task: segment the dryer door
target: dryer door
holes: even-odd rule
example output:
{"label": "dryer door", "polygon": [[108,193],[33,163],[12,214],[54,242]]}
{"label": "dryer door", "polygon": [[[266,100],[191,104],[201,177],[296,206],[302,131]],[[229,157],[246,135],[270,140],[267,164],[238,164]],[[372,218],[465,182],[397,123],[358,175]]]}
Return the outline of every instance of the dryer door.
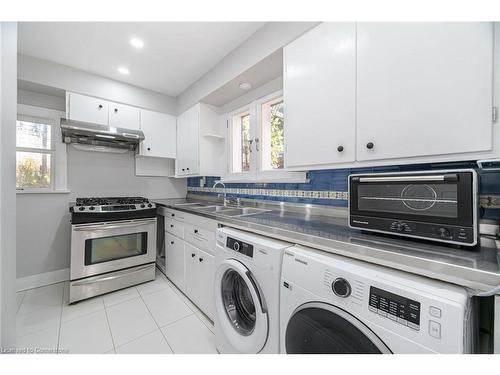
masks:
{"label": "dryer door", "polygon": [[217,271],[215,285],[215,297],[217,320],[221,327],[227,341],[238,351],[242,353],[258,353],[264,346],[267,340],[268,330],[268,318],[267,313],[264,308],[262,298],[249,270],[243,264],[236,260],[232,259],[228,259],[221,264]]}
{"label": "dryer door", "polygon": [[299,307],[292,315],[288,322],[285,335],[285,345],[287,353],[298,354],[374,354],[391,353],[388,347],[365,325],[351,314],[335,306],[324,303],[308,303]]}

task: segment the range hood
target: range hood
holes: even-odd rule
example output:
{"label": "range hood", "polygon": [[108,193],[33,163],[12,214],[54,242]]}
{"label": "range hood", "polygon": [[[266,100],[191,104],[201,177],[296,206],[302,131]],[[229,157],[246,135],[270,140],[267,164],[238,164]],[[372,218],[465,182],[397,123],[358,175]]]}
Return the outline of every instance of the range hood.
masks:
{"label": "range hood", "polygon": [[135,150],[138,144],[145,139],[143,131],[115,127],[73,120],[61,119],[61,126],[63,143],[72,144],[90,145],[90,149],[101,150],[103,151],[108,148],[125,150]]}

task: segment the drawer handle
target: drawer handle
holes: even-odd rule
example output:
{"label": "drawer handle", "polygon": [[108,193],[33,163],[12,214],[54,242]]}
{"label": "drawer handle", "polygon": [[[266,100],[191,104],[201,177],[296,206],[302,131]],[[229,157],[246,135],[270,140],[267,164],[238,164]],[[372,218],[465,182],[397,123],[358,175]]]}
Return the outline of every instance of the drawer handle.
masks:
{"label": "drawer handle", "polygon": [[173,245],[174,243],[174,241],[169,242]]}
{"label": "drawer handle", "polygon": [[175,226],[172,224],[169,226],[172,228]]}
{"label": "drawer handle", "polygon": [[197,255],[193,253],[191,255],[193,258]]}
{"label": "drawer handle", "polygon": [[204,259],[203,258],[199,258],[199,262],[203,262]]}
{"label": "drawer handle", "polygon": [[196,230],[195,228],[194,233],[197,234],[198,232],[197,228]]}

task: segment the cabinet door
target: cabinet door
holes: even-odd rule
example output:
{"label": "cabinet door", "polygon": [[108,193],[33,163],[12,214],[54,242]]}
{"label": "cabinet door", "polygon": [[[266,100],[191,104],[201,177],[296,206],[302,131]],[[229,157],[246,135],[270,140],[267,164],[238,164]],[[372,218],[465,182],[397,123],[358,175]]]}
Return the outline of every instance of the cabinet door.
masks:
{"label": "cabinet door", "polygon": [[176,118],[170,115],[146,110],[141,110],[141,129],[144,133],[146,139],[141,143],[140,154],[144,156],[171,158],[176,158]]}
{"label": "cabinet door", "polygon": [[491,23],[411,23],[358,23],[357,31],[357,160],[368,160],[485,151],[492,148],[492,97],[493,27]]}
{"label": "cabinet door", "polygon": [[200,308],[209,318],[213,320],[215,307],[214,300],[214,284],[215,268],[214,256],[202,250],[198,249],[199,282],[200,283],[198,287],[200,291]]}
{"label": "cabinet door", "polygon": [[185,289],[185,273],[184,250],[184,241],[183,241],[167,232],[165,234],[165,238],[166,276],[179,288],[184,291]]}
{"label": "cabinet door", "polygon": [[109,102],[109,125],[122,128],[140,130],[140,109],[133,107],[125,105]]}
{"label": "cabinet door", "polygon": [[177,170],[179,176],[188,175],[194,175],[199,174],[199,106],[195,106],[179,116],[179,120],[177,130],[178,160],[176,171]]}
{"label": "cabinet door", "polygon": [[186,280],[185,278],[186,292],[187,296],[197,305],[199,306],[200,302],[201,291],[199,289],[200,281],[200,277],[198,261],[199,252],[197,248],[188,243],[185,243],[185,247],[184,256],[186,268]]}
{"label": "cabinet door", "polygon": [[68,118],[71,120],[81,121],[104,125],[108,125],[108,102],[104,100],[95,98],[73,93],[69,93],[69,109]]}
{"label": "cabinet door", "polygon": [[326,23],[321,24],[288,45],[284,49],[284,109],[285,161],[286,167],[297,167],[329,164],[355,161],[355,101],[356,79],[356,32],[354,23]]}

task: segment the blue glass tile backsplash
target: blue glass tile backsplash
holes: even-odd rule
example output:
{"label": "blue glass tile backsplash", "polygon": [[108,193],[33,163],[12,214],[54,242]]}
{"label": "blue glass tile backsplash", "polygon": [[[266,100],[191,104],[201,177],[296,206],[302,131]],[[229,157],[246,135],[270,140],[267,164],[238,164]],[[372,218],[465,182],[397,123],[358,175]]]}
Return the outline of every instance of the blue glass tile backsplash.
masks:
{"label": "blue glass tile backsplash", "polygon": [[467,162],[420,164],[385,166],[369,168],[338,169],[332,170],[317,170],[307,172],[308,183],[225,183],[225,190],[219,184],[216,188],[212,188],[214,184],[221,177],[213,176],[204,177],[204,185],[200,186],[202,182],[202,177],[196,177],[188,178],[187,185],[189,194],[215,195],[225,191],[227,196],[233,196],[242,198],[316,204],[343,207],[347,207],[348,175],[358,173],[376,173],[425,170],[471,168],[477,169],[479,174],[482,218],[500,219],[500,172],[496,171],[479,170],[475,161]]}

